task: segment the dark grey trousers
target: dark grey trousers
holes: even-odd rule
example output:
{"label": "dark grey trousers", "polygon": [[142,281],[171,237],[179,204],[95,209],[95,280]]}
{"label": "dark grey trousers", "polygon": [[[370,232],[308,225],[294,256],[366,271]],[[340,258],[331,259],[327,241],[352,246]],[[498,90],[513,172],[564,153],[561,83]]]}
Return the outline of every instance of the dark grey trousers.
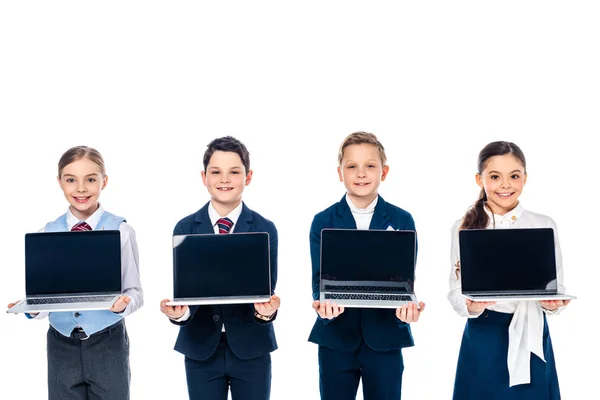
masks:
{"label": "dark grey trousers", "polygon": [[97,333],[84,340],[85,334],[74,333],[69,337],[65,337],[53,328],[49,328],[47,335],[48,377],[48,386],[49,400],[129,400],[130,371],[129,366],[129,341],[124,322],[120,322]]}

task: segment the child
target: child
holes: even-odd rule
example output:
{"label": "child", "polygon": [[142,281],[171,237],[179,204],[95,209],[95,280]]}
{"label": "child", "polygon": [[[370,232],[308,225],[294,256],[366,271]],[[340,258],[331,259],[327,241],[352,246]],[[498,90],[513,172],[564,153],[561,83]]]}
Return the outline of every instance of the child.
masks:
{"label": "child", "polygon": [[[560,399],[558,381],[551,342],[545,315],[554,313],[568,304],[568,301],[518,301],[498,303],[492,302],[474,302],[461,296],[458,230],[467,229],[553,228],[555,237],[557,276],[559,291],[564,291],[561,255],[556,225],[551,218],[525,210],[518,200],[527,179],[525,158],[520,148],[512,142],[492,142],[483,148],[479,154],[476,181],[482,190],[479,198],[462,219],[455,223],[452,230],[452,268],[450,278],[450,291],[448,297],[453,307],[460,315],[468,318],[463,336],[455,379],[454,400],[501,400]],[[506,262],[510,262],[510,249],[499,249],[499,256],[506,256]]]}
{"label": "child", "polygon": [[319,345],[320,393],[323,400],[344,400],[355,399],[361,376],[365,400],[400,399],[403,368],[402,348],[414,345],[409,323],[417,321],[426,304],[420,303],[420,310],[412,303],[395,310],[383,309],[345,309],[333,303],[320,303],[320,237],[322,228],[369,229],[415,230],[413,218],[409,213],[383,200],[377,191],[381,181],[385,180],[389,170],[383,146],[373,133],[357,132],[348,136],[340,146],[338,173],[340,181],[344,183],[347,193],[340,201],[315,216],[311,227],[310,240],[312,271],[313,306],[318,316],[308,340]]}
{"label": "child", "polygon": [[44,227],[44,232],[91,230],[103,229],[121,231],[121,254],[123,295],[115,302],[110,310],[25,314],[29,318],[40,319],[49,316],[50,325],[47,336],[48,374],[48,391],[50,400],[103,398],[101,399],[129,399],[130,372],[129,365],[129,342],[123,318],[142,307],[143,295],[140,282],[137,244],[134,230],[122,218],[105,211],[99,202],[100,194],[107,183],[103,158],[97,150],[82,145],[67,150],[60,159],[58,165],[58,182],[70,206],[66,213]]}
{"label": "child", "polygon": [[[270,353],[277,348],[273,325],[280,302],[279,297],[272,295],[269,302],[252,304],[201,306],[167,306],[168,299],[161,302],[161,310],[176,324],[181,326],[174,350],[184,353],[189,399],[225,400],[230,387],[233,400],[270,399],[271,369]],[[277,232],[274,224],[248,208],[242,201],[243,190],[251,181],[253,172],[250,168],[249,154],[244,144],[230,136],[212,140],[204,154],[202,180],[212,199],[197,212],[179,221],[175,227],[173,235],[192,234],[247,232],[268,232],[270,237],[271,288],[274,292],[277,275]]]}

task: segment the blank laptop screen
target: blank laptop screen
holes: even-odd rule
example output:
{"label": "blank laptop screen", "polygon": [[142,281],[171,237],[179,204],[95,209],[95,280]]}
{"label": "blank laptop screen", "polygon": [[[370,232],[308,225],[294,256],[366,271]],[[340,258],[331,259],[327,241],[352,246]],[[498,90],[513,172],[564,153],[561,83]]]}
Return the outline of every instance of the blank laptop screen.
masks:
{"label": "blank laptop screen", "polygon": [[26,286],[26,292],[28,296],[41,295],[91,293],[121,292],[121,259],[120,232],[116,230],[65,232],[31,233],[25,234]]}
{"label": "blank laptop screen", "polygon": [[556,291],[556,265],[553,230],[549,228],[534,229],[499,229],[477,230],[463,230],[459,232],[461,275],[462,292],[526,291],[530,290],[541,291]]}
{"label": "blank laptop screen", "polygon": [[174,266],[174,295],[175,299],[194,298],[264,296],[271,296],[270,279],[269,234],[262,233],[247,233],[217,234],[174,236],[173,260]]}
{"label": "blank laptop screen", "polygon": [[414,278],[416,247],[416,235],[415,231],[353,230],[324,229],[321,234],[321,290],[326,289],[322,280],[341,281],[369,281],[392,282],[407,282],[412,292]]}

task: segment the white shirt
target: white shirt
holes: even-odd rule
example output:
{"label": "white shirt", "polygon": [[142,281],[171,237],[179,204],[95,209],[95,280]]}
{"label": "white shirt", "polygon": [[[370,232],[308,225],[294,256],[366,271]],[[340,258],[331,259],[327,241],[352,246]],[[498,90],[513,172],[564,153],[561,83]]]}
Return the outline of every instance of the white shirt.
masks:
{"label": "white shirt", "polygon": [[[507,361],[511,386],[530,383],[530,353],[534,353],[544,361],[542,341],[543,333],[543,317],[541,305],[536,301],[513,301],[497,303],[487,308],[494,311],[514,314],[509,327],[509,344]],[[556,224],[550,217],[524,210],[520,203],[513,210],[503,216],[493,215],[485,208],[490,221],[486,229],[537,228],[552,228],[554,233],[557,275],[557,286],[559,291],[564,291],[563,278],[562,256],[559,243]],[[454,309],[459,315],[470,318],[477,318],[480,314],[470,314],[461,291],[459,262],[460,258],[458,230],[463,220],[457,220],[452,228],[450,287],[448,298]],[[552,314],[556,312],[546,312]]]}
{"label": "white shirt", "polygon": [[[121,248],[121,278],[123,294],[129,296],[131,301],[125,309],[120,315],[126,317],[138,309],[143,306],[143,291],[141,285],[139,270],[139,256],[135,233],[132,227],[125,222],[119,225]],[[85,222],[95,231],[104,210],[101,204],[98,208]],[[70,231],[75,224],[82,222],[68,210],[67,213],[67,226]],[[37,319],[48,317],[48,312],[40,312],[34,317]],[[39,232],[44,232],[46,228],[42,228]]]}
{"label": "white shirt", "polygon": [[348,194],[346,194],[346,200],[353,216],[355,220],[358,230],[368,230],[371,222],[378,199],[378,196],[364,209],[357,208],[350,199]]}
{"label": "white shirt", "polygon": [[[238,220],[243,208],[243,204],[241,201],[240,204],[229,213],[226,217],[231,220],[233,224],[228,233],[233,233],[235,229],[237,221]],[[216,234],[219,234],[219,228],[217,224],[218,220],[225,217],[221,217],[210,202],[208,208],[208,214]],[[179,318],[173,320],[177,322],[182,322],[187,320],[191,315],[188,307],[183,315]],[[222,332],[225,332],[225,325],[223,324],[222,328]]]}

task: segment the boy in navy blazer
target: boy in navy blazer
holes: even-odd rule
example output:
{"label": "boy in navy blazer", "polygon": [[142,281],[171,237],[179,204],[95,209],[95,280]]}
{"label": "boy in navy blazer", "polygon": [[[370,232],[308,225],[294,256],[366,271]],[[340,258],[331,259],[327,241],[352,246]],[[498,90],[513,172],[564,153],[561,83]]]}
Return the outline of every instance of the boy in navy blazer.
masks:
{"label": "boy in navy blazer", "polygon": [[[312,266],[312,277],[313,307],[318,315],[308,340],[319,345],[320,394],[322,400],[346,400],[355,399],[361,376],[365,400],[400,400],[403,368],[402,348],[414,345],[409,323],[416,322],[425,307],[424,303],[406,305],[395,310],[385,309],[365,309],[337,307],[336,303],[320,303],[320,246],[321,230],[325,228],[360,229],[377,229],[416,230],[413,218],[409,213],[385,201],[377,192],[379,184],[386,178],[389,168],[386,164],[384,148],[374,134],[363,132],[355,132],[347,137],[340,147],[338,172],[340,181],[344,183],[347,193],[340,201],[316,215],[311,226],[310,243]],[[361,249],[348,249],[348,251],[364,251]]]}
{"label": "boy in navy blazer", "polygon": [[[271,367],[270,353],[277,348],[273,325],[281,300],[272,293],[270,302],[264,303],[229,305],[195,306],[167,306],[168,299],[161,301],[161,309],[180,330],[174,349],[184,354],[189,398],[193,400],[226,400],[230,389],[233,400],[266,400],[270,399]],[[174,228],[173,235],[244,232],[268,232],[270,239],[271,288],[274,292],[277,276],[277,231],[273,223],[247,207],[242,201],[243,190],[251,181],[253,173],[250,169],[249,154],[245,146],[238,139],[229,136],[212,140],[204,154],[202,179],[212,199],[197,212],[182,219]]]}

